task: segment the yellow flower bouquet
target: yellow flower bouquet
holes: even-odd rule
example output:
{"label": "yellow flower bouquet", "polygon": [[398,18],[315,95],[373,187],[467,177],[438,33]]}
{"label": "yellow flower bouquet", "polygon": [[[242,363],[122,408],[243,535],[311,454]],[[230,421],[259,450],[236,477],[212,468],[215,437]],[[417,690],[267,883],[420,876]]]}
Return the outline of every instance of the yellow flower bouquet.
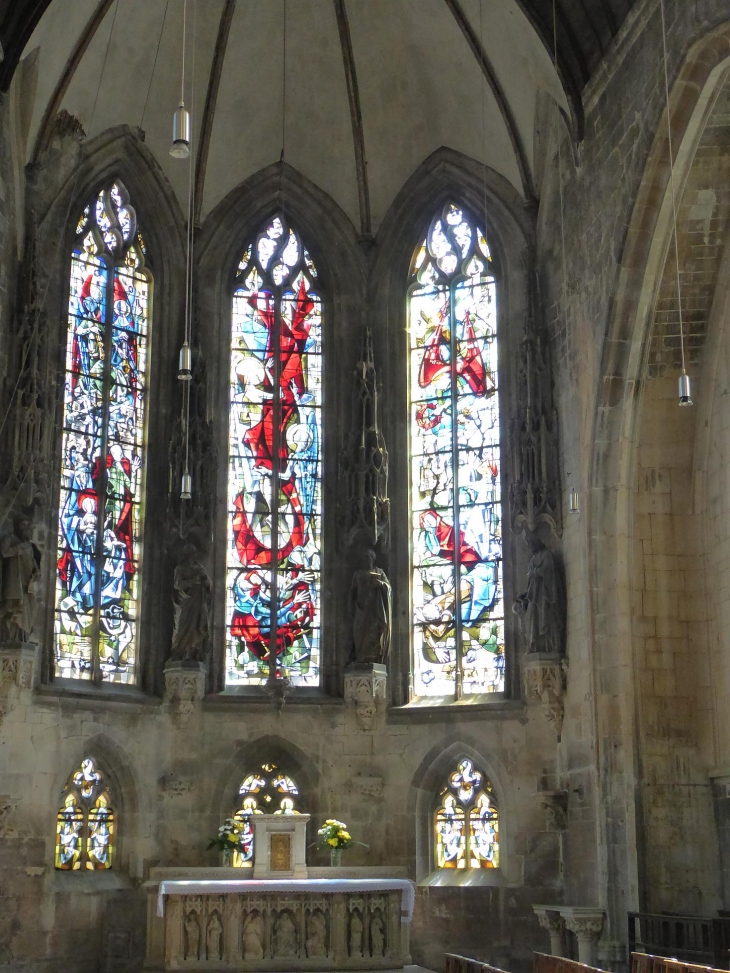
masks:
{"label": "yellow flower bouquet", "polygon": [[331,865],[336,866],[340,864],[342,850],[347,848],[354,844],[362,844],[354,841],[348,830],[346,823],[333,819],[327,819],[322,827],[317,832],[318,838],[317,845],[321,850],[330,851]]}

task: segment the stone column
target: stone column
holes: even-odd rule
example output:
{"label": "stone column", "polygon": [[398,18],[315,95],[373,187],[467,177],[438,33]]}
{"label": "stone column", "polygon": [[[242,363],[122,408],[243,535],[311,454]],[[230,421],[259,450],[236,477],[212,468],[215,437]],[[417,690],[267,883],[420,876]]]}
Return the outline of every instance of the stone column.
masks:
{"label": "stone column", "polygon": [[349,705],[354,704],[358,727],[362,730],[372,730],[376,718],[379,699],[383,708],[387,699],[387,669],[384,664],[372,663],[353,664],[344,671],[344,695],[345,703]]}
{"label": "stone column", "polygon": [[170,661],[165,666],[164,674],[165,686],[164,698],[173,717],[182,725],[186,724],[193,715],[199,709],[204,696],[207,671],[206,663],[187,661]]}
{"label": "stone column", "polygon": [[552,956],[566,957],[565,938],[565,921],[558,910],[560,906],[533,905],[533,910],[537,916],[540,927],[548,931],[550,936],[550,950]]}
{"label": "stone column", "polygon": [[579,962],[595,967],[597,963],[597,948],[604,921],[604,910],[588,907],[559,907],[560,914],[564,918],[566,927],[576,936],[578,944]]}

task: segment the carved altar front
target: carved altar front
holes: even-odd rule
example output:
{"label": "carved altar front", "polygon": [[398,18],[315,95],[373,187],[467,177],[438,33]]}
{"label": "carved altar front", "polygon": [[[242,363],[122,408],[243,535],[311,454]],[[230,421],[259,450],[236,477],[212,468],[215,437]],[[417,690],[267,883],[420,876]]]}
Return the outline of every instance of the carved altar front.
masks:
{"label": "carved altar front", "polygon": [[276,971],[313,970],[371,970],[398,969],[410,963],[408,929],[413,903],[413,887],[388,868],[310,868],[308,880],[246,882],[252,877],[235,868],[186,869],[153,868],[148,890],[147,947],[145,970],[265,970]]}

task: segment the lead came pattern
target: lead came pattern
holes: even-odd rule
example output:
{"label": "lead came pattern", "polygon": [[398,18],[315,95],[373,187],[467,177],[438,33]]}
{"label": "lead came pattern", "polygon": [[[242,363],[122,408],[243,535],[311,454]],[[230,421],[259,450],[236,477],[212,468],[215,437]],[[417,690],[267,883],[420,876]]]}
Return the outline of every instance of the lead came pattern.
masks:
{"label": "lead came pattern", "polygon": [[[228,685],[264,685],[269,674],[270,649],[273,644],[280,674],[297,686],[319,685],[320,623],[322,380],[322,305],[317,289],[317,270],[298,236],[279,215],[270,221],[241,259],[233,300],[229,428],[229,505],[226,680]],[[272,552],[272,517],[275,508],[278,526],[278,551]],[[277,605],[272,606],[273,570],[277,570]],[[278,348],[274,347],[276,328],[280,328]],[[278,478],[278,497],[271,495]]]}
{"label": "lead came pattern", "polygon": [[89,679],[96,661],[103,680],[126,683],[134,680],[137,646],[137,611],[141,540],[141,512],[147,359],[151,290],[148,274],[144,269],[144,246],[136,228],[136,218],[122,183],[116,182],[88,205],[78,223],[71,264],[66,352],[55,620],[55,656],[58,676]]}
{"label": "lead came pattern", "polygon": [[482,230],[462,209],[449,202],[434,219],[414,261],[409,312],[410,355],[411,493],[413,568],[412,580],[415,695],[422,696],[454,696],[459,675],[464,695],[504,690],[504,647],[498,374],[495,284],[488,247]]}

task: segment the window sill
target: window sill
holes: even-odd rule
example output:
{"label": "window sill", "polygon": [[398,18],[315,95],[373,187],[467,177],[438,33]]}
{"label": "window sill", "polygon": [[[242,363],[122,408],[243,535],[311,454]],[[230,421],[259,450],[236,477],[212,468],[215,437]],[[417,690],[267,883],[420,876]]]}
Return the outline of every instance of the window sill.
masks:
{"label": "window sill", "polygon": [[475,887],[499,887],[507,884],[500,868],[492,869],[483,868],[466,870],[448,869],[439,869],[434,871],[417,883],[419,887],[452,887],[456,888]]}
{"label": "window sill", "polygon": [[59,678],[50,683],[39,685],[35,691],[37,696],[50,699],[79,698],[107,703],[112,702],[118,702],[126,705],[157,706],[162,702],[159,698],[150,696],[140,690],[137,686],[131,685],[118,686],[113,684],[104,684],[97,686],[89,682],[78,680]]}
{"label": "window sill", "polygon": [[388,711],[388,723],[429,722],[445,719],[450,721],[455,718],[468,720],[473,719],[482,719],[488,716],[497,719],[519,719],[525,716],[525,706],[524,701],[506,698],[503,693],[474,695],[458,700],[447,697],[418,697],[403,706],[391,707]]}
{"label": "window sill", "polygon": [[[271,706],[272,700],[268,693],[261,687],[230,687],[220,692],[206,695],[203,701],[205,707],[210,706],[214,707],[230,705],[237,706],[248,704]],[[334,697],[324,694],[320,689],[304,688],[292,690],[285,698],[285,706],[305,704],[309,705],[340,706],[344,705],[344,699],[340,697]]]}

